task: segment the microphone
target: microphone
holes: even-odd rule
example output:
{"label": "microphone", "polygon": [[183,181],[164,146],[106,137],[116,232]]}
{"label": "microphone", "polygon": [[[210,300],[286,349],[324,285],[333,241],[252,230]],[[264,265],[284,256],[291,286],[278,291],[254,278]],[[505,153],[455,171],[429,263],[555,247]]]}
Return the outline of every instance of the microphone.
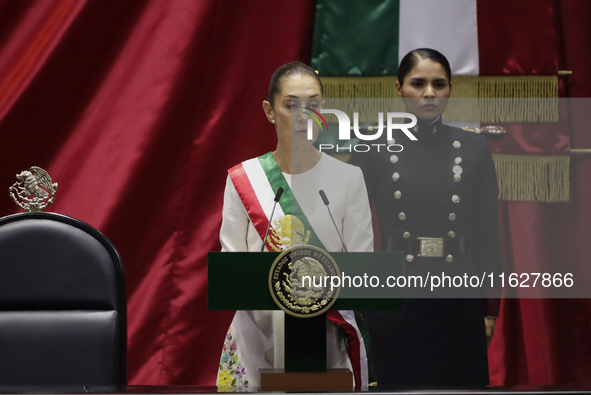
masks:
{"label": "microphone", "polygon": [[349,252],[346,246],[343,238],[335,222],[330,210],[329,206],[329,202],[327,197],[324,191],[319,189],[319,193],[323,201],[326,206],[331,219],[343,246],[345,252]]}
{"label": "microphone", "polygon": [[276,206],[281,197],[281,196],[283,192],[283,187],[279,187],[277,191],[274,199],[274,203],[272,211],[267,228],[263,241],[260,252],[263,252],[265,247],[268,234],[271,224]]}

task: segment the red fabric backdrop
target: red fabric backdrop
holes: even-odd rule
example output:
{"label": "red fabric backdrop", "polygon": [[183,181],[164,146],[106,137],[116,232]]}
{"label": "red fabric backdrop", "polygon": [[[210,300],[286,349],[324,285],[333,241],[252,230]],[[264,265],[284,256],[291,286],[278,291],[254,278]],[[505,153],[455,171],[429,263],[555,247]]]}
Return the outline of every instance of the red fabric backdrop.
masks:
{"label": "red fabric backdrop", "polygon": [[[128,289],[129,339],[128,368],[130,384],[213,384],[223,337],[232,313],[206,311],[206,252],[219,249],[218,236],[226,168],[248,158],[273,149],[276,136],[260,110],[273,69],[293,59],[308,60],[314,7],[313,0],[268,1],[264,0],[234,1],[152,0],[123,2],[116,0],[0,0],[0,188],[7,188],[15,181],[14,174],[33,165],[44,167],[60,185],[53,211],[76,217],[96,227],[114,241],[124,260]],[[559,301],[505,300],[490,353],[492,381],[496,384],[553,384],[580,382],[591,376],[591,346],[588,340],[591,312],[589,300]],[[507,264],[546,267],[555,260],[588,263],[591,210],[589,206],[591,163],[588,156],[573,159],[570,204],[507,203],[502,209]],[[586,16],[591,14],[591,6],[584,0],[564,0],[553,7],[563,35],[558,42],[562,58],[560,67],[575,71],[566,81],[565,91],[575,97],[591,97],[589,72],[591,36]],[[573,108],[572,147],[591,147],[590,135],[585,129],[585,109]],[[7,194],[0,198],[0,216],[17,212]],[[533,256],[524,254],[534,245],[546,245]],[[228,293],[237,279],[228,274]]]}
{"label": "red fabric backdrop", "polygon": [[477,0],[477,11],[479,54],[479,74],[483,76],[514,75],[556,75],[558,66],[556,50],[557,42],[555,24],[554,0],[522,0],[518,1],[506,0],[489,1],[485,0]]}
{"label": "red fabric backdrop", "polygon": [[[215,377],[222,344],[232,313],[206,311],[206,252],[219,249],[218,237],[226,170],[234,164],[273,149],[277,138],[263,114],[261,103],[266,97],[269,78],[279,65],[297,59],[308,62],[314,6],[313,1],[220,1],[168,0],[130,1],[108,0],[65,0],[19,1],[0,1],[0,186],[14,183],[16,173],[33,165],[44,167],[60,186],[52,211],[76,217],[98,228],[114,242],[123,257],[127,280],[129,323],[128,371],[130,384],[211,384]],[[0,200],[0,216],[16,212],[6,193]],[[237,279],[228,274],[228,293]]]}
{"label": "red fabric backdrop", "polygon": [[[499,385],[525,385],[580,384],[591,385],[591,342],[589,338],[591,323],[591,300],[552,300],[512,299],[502,301],[501,313],[489,352],[491,383]],[[522,271],[578,272],[578,276],[589,278],[591,219],[591,154],[572,154],[570,168],[570,203],[539,204],[512,202],[500,204],[506,268],[515,267]],[[583,0],[553,1],[551,12],[555,26],[559,69],[572,71],[574,75],[561,79],[560,96],[576,98],[567,102],[568,122],[566,124],[570,139],[570,148],[591,148],[591,135],[588,121],[591,104],[591,97],[591,27],[587,21],[591,11],[591,3]],[[548,7],[542,7],[534,12],[548,13]],[[527,51],[528,42],[522,42],[522,51]],[[552,153],[564,154],[565,146]],[[507,38],[507,45],[512,45]]]}

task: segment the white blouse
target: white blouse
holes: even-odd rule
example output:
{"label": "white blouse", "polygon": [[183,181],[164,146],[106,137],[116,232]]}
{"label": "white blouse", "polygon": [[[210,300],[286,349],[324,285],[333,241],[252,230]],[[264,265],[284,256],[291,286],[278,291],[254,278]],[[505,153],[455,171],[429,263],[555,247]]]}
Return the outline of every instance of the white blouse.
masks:
{"label": "white blouse", "polygon": [[[327,210],[319,194],[319,190],[324,190],[330,203],[330,210],[350,252],[373,252],[373,235],[369,202],[362,172],[358,167],[346,164],[323,153],[317,165],[305,173],[293,175],[283,174],[301,208],[318,237],[328,252],[335,252],[343,250],[341,241]],[[224,361],[228,359],[226,348],[232,348],[234,355],[238,356],[236,365],[244,368],[244,376],[236,376],[238,385],[248,380],[248,387],[258,386],[258,369],[283,369],[284,335],[284,313],[280,311],[237,311],[230,327],[222,355],[218,377],[218,386],[224,366]],[[260,251],[262,239],[249,218],[246,210],[229,176],[228,176],[224,195],[223,218],[220,234],[222,251]],[[352,368],[341,332],[330,321],[327,326],[327,368]],[[367,386],[367,362],[364,348],[361,344],[362,350],[361,370],[362,374],[362,386]],[[354,315],[352,311],[340,311],[344,318],[354,323]],[[228,341],[230,334],[233,340]]]}

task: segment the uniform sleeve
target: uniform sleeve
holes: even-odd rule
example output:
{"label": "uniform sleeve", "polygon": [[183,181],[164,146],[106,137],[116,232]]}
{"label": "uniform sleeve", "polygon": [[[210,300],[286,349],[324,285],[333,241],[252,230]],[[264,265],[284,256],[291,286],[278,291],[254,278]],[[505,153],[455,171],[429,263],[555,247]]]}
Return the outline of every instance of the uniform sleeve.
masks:
{"label": "uniform sleeve", "polygon": [[[486,139],[482,138],[479,152],[481,160],[475,194],[475,202],[472,220],[471,248],[474,264],[480,273],[500,273],[503,268],[499,220],[498,211],[498,202],[497,181],[494,163]],[[496,298],[500,297],[500,292],[489,288],[484,303],[486,316],[498,316],[500,303]]]}
{"label": "uniform sleeve", "polygon": [[349,252],[372,252],[374,243],[372,226],[372,219],[366,187],[362,171],[356,166],[352,175],[351,184],[347,197],[345,213],[343,220],[343,236]]}
{"label": "uniform sleeve", "polygon": [[247,240],[248,224],[250,220],[243,204],[229,175],[228,176],[226,182],[222,215],[222,223],[220,233],[220,240],[223,252],[234,251],[248,251]]}

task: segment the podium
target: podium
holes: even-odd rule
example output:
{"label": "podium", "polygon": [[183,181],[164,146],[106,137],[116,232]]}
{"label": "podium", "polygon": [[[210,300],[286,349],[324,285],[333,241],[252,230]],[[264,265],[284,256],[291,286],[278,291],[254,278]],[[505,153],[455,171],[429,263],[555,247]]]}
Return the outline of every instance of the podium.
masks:
{"label": "podium", "polygon": [[[352,387],[352,374],[348,369],[326,370],[326,313],[310,318],[298,318],[285,313],[285,370],[261,370],[259,386],[262,391],[350,391]],[[208,310],[280,310],[271,295],[269,287],[269,272],[275,260],[280,254],[272,252],[208,252]],[[385,276],[398,276],[403,274],[403,252],[377,252],[369,253],[339,252],[330,254],[339,267],[342,276],[366,278],[360,287],[342,287],[338,298],[330,309],[335,310],[393,310],[400,309],[402,305],[402,288],[387,286]],[[225,286],[229,273],[234,277],[242,280],[233,283],[233,292],[228,292]],[[379,278],[380,284],[375,288],[366,281],[371,275]]]}

